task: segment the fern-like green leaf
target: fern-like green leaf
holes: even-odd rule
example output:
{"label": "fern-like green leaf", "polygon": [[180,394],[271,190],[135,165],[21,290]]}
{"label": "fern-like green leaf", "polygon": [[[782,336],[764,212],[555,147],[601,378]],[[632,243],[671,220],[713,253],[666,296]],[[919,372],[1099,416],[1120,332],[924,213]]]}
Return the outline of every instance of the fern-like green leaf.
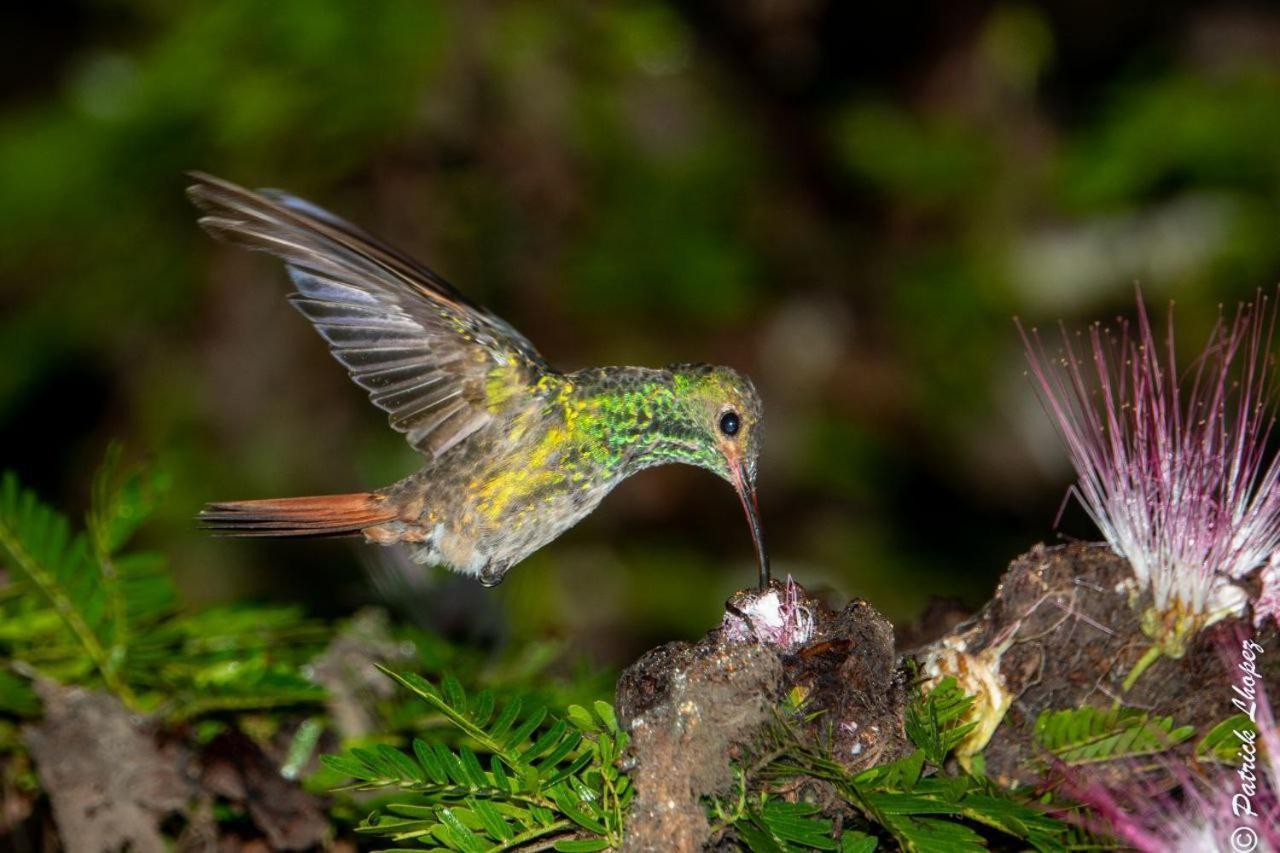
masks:
{"label": "fern-like green leaf", "polygon": [[1247,734],[1251,732],[1256,736],[1257,727],[1247,714],[1241,713],[1232,716],[1215,725],[1197,744],[1194,751],[1196,759],[1203,762],[1214,762],[1228,764],[1237,764],[1240,760],[1239,751],[1243,741],[1237,733]]}
{"label": "fern-like green leaf", "polygon": [[735,830],[741,843],[751,853],[788,853],[787,849],[783,842],[772,835],[768,830],[751,820],[742,820],[735,826]]}
{"label": "fern-like green leaf", "polygon": [[487,690],[472,694],[455,678],[447,675],[436,685],[419,676],[388,673],[450,723],[463,739],[455,745],[416,738],[409,753],[385,745],[351,749],[344,755],[323,757],[325,765],[365,788],[399,787],[422,798],[420,803],[392,803],[367,818],[358,831],[402,841],[412,839],[456,851],[511,849],[527,841],[572,850],[600,849],[621,844],[623,819],[633,792],[612,763],[627,741],[611,714],[580,712],[575,715],[581,722],[590,719],[589,733],[541,705],[531,706],[517,696],[500,705]]}
{"label": "fern-like green leaf", "polygon": [[841,838],[840,853],[874,853],[878,846],[878,840],[873,836],[861,832],[846,830]]}
{"label": "fern-like green leaf", "polygon": [[110,652],[109,625],[112,615],[108,607],[108,598],[119,598],[118,577],[100,574],[94,563],[88,540],[81,534],[73,534],[65,517],[40,502],[33,493],[22,489],[15,474],[7,471],[0,480],[0,551],[9,570],[27,581],[59,617],[69,633],[111,689],[123,698],[132,701],[132,692],[118,675],[119,659]]}
{"label": "fern-like green leaf", "polygon": [[910,792],[920,778],[924,769],[925,756],[923,750],[917,749],[912,753],[897,761],[871,768],[859,774],[854,780],[855,784]]}
{"label": "fern-like green leaf", "polygon": [[[859,811],[868,822],[883,829],[905,850],[985,850],[987,840],[976,830],[993,831],[1038,850],[1058,850],[1071,834],[1071,828],[1027,801],[1021,793],[1006,791],[980,775],[950,774],[942,763],[967,724],[963,721],[972,703],[948,678],[927,695],[917,695],[912,702],[910,731],[918,749],[901,759],[853,775],[826,752],[798,738],[783,724],[774,737],[785,758],[773,761],[763,778],[782,784],[799,776],[826,780],[849,806]],[[797,838],[788,839],[758,819],[741,836],[749,847],[763,849],[796,844]],[[852,849],[875,850],[876,838],[854,836],[848,843]],[[836,849],[809,838],[804,849]],[[715,803],[719,815],[723,817],[724,805]],[[735,831],[744,825],[739,819]]]}
{"label": "fern-like green leaf", "polygon": [[157,556],[130,555],[123,557],[119,553],[151,513],[165,488],[165,477],[138,469],[126,470],[121,467],[121,447],[113,443],[93,480],[90,507],[85,520],[86,532],[101,579],[105,605],[103,634],[109,663],[117,667],[124,661],[133,629],[159,620],[173,611],[175,600],[162,559]]}
{"label": "fern-like green leaf", "polygon": [[977,721],[963,722],[974,704],[974,697],[966,695],[953,677],[947,676],[939,681],[926,695],[916,694],[904,710],[904,729],[909,739],[922,751],[929,762],[940,767],[945,761],[947,756],[969,733],[977,725]]}
{"label": "fern-like green leaf", "polygon": [[963,824],[936,818],[925,818],[907,815],[895,815],[886,820],[885,825],[902,846],[903,850],[914,853],[982,853],[988,849],[985,840],[976,832]]}
{"label": "fern-like green leaf", "polygon": [[786,845],[794,845],[811,850],[837,850],[838,845],[833,836],[833,821],[819,817],[818,806],[804,803],[790,803],[772,798],[760,809],[751,813],[752,821],[768,831],[772,837]]}
{"label": "fern-like green leaf", "polygon": [[1194,733],[1193,726],[1174,727],[1172,718],[1167,716],[1153,716],[1142,710],[1130,708],[1100,709],[1090,706],[1073,709],[1041,712],[1033,730],[1038,744],[1050,752],[1059,760],[1071,766],[1160,753],[1190,738]]}
{"label": "fern-like green leaf", "polygon": [[61,682],[104,685],[137,711],[160,711],[170,718],[185,718],[213,712],[318,703],[324,692],[301,675],[300,668],[329,640],[329,631],[289,608],[215,608],[193,616],[178,615],[174,587],[165,560],[154,554],[121,551],[149,515],[163,489],[163,478],[120,467],[120,450],[112,448],[94,481],[85,533],[73,533],[67,519],[21,488],[13,473],[0,477],[0,564],[8,569],[9,584],[0,586],[0,656],[22,661],[31,669]]}
{"label": "fern-like green leaf", "polygon": [[606,839],[569,839],[557,841],[552,848],[559,853],[596,853],[610,848]]}
{"label": "fern-like green leaf", "polygon": [[1007,792],[986,781],[967,776],[949,777],[922,778],[911,792],[884,789],[862,792],[862,801],[873,815],[892,830],[895,819],[902,817],[945,817],[981,824],[1029,842],[1039,849],[1055,849],[1067,829],[1066,825],[1035,807],[1016,799]]}

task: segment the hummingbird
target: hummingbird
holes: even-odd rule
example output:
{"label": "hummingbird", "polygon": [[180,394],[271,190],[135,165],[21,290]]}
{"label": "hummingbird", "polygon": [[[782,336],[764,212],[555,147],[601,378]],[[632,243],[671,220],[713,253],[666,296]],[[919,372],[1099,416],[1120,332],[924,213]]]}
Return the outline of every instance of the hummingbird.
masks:
{"label": "hummingbird", "polygon": [[288,299],[325,339],[332,353],[424,460],[420,469],[386,488],[349,494],[211,503],[198,515],[203,527],[222,535],[254,537],[363,536],[368,543],[407,545],[416,564],[445,566],[493,587],[510,568],[582,520],[622,481],[643,470],[672,462],[708,469],[733,485],[745,511],[757,556],[761,589],[770,581],[755,487],[762,426],[762,402],[750,378],[728,367],[681,363],[660,369],[620,366],[560,372],[549,365],[525,336],[502,319],[470,300],[430,269],[355,226],[305,200],[275,189],[252,191],[207,174],[193,173],[188,195],[202,213],[198,224],[213,237],[279,257],[285,264],[294,289]]}

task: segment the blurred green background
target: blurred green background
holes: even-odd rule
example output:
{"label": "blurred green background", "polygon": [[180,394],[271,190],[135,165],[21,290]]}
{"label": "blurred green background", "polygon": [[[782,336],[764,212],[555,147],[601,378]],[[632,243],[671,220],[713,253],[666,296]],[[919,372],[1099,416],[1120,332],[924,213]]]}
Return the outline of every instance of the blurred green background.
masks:
{"label": "blurred green background", "polygon": [[404,247],[521,328],[556,366],[722,362],[752,373],[767,403],[761,499],[775,570],[842,596],[863,595],[898,621],[911,621],[932,594],[982,603],[1007,561],[1039,540],[1092,533],[1076,512],[1052,527],[1070,472],[1027,381],[1012,317],[1078,323],[1131,310],[1135,280],[1154,304],[1176,298],[1184,343],[1196,344],[1218,309],[1280,279],[1280,11],[1265,3],[1110,2],[857,4],[801,0],[725,2],[183,2],[87,0],[14,6],[4,13],[0,89],[0,461],[60,506],[84,506],[90,473],[110,439],[168,468],[174,488],[149,544],[169,552],[192,603],[252,598],[297,601],[326,616],[387,596],[419,623],[500,642],[557,635],[600,663],[618,664],[658,641],[697,636],[719,617],[722,599],[754,577],[748,532],[731,489],[703,471],[667,467],[628,481],[587,521],[520,567],[495,592],[405,567],[377,550],[343,542],[269,543],[207,539],[189,521],[204,501],[348,491],[387,484],[414,469],[415,457],[289,306],[280,264],[205,238],[183,196],[184,169],[199,168],[248,185],[288,187]]}

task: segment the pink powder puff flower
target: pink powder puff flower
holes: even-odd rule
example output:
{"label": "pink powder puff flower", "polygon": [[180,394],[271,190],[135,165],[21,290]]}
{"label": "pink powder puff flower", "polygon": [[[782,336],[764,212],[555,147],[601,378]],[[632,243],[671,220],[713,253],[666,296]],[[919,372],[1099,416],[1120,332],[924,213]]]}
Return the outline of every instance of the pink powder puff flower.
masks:
{"label": "pink powder puff flower", "polygon": [[[1061,325],[1061,349],[1051,357],[1034,328],[1026,333],[1019,324],[1038,391],[1061,435],[1079,479],[1071,489],[1113,550],[1130,561],[1134,575],[1133,602],[1148,592],[1151,602],[1142,614],[1143,628],[1165,655],[1180,657],[1190,636],[1224,616],[1242,614],[1248,598],[1236,582],[1268,563],[1280,545],[1280,461],[1266,450],[1274,419],[1269,353],[1276,316],[1260,293],[1255,303],[1241,305],[1230,323],[1220,316],[1201,355],[1182,376],[1173,351],[1172,316],[1164,347],[1158,345],[1140,298],[1135,328],[1122,319],[1115,333],[1096,324],[1072,337]],[[1274,594],[1266,605],[1274,611]]]}

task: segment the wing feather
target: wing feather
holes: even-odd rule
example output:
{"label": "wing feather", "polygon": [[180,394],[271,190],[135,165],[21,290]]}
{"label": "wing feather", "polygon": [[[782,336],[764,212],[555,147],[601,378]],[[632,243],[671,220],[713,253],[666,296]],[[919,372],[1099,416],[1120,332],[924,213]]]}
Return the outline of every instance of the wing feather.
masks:
{"label": "wing feather", "polygon": [[387,413],[392,427],[405,434],[411,445],[428,455],[439,456],[492,423],[487,384],[495,368],[516,365],[519,370],[501,374],[524,387],[515,394],[504,388],[503,401],[517,399],[551,369],[532,345],[506,322],[471,302],[430,269],[317,206],[276,190],[251,191],[207,175],[195,173],[188,194],[204,214],[200,225],[215,237],[278,256],[285,262],[295,289],[289,300],[315,327],[356,383],[368,391],[372,402]]}

